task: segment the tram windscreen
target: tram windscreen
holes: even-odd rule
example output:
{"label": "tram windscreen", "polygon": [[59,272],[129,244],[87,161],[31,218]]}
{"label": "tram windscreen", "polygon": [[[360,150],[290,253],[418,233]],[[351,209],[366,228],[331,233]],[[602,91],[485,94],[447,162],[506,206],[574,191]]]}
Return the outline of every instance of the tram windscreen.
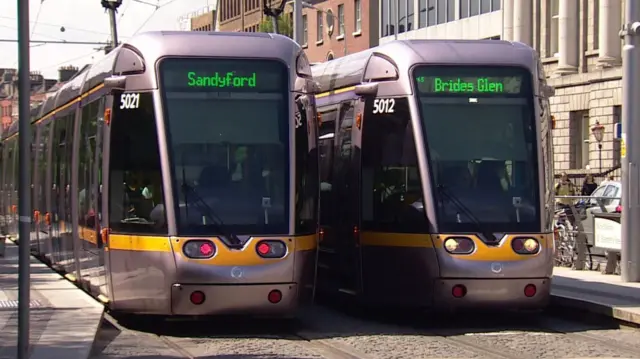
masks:
{"label": "tram windscreen", "polygon": [[162,61],[159,68],[163,97],[166,128],[175,193],[179,231],[181,235],[207,234],[223,231],[227,234],[282,234],[288,232],[289,192],[289,101],[289,77],[286,65],[270,60],[169,58]]}
{"label": "tram windscreen", "polygon": [[534,232],[540,229],[539,181],[538,170],[536,121],[531,73],[524,69],[511,67],[420,66],[413,73],[425,138],[433,184],[433,192],[440,231],[449,232],[478,232],[478,226],[485,233],[494,232]]}

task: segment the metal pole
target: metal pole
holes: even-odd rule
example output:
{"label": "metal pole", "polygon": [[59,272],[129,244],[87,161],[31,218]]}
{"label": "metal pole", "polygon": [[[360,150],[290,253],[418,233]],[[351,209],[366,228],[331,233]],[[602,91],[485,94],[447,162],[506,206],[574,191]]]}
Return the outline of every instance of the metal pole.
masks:
{"label": "metal pole", "polygon": [[640,40],[639,36],[640,28],[640,1],[627,0],[625,11],[626,22],[621,32],[624,37],[625,43],[623,50],[623,91],[621,151],[622,163],[622,203],[624,207],[621,218],[622,233],[621,244],[621,273],[623,282],[640,282],[640,223],[637,219],[640,215],[640,104],[636,101],[640,93]]}
{"label": "metal pole", "polygon": [[300,45],[303,45],[302,40],[303,42],[303,30],[302,11],[303,7],[302,0],[293,0],[293,14],[294,12],[293,21],[293,40]]}
{"label": "metal pole", "polygon": [[18,327],[17,359],[28,359],[29,354],[30,312],[30,248],[31,226],[31,175],[30,170],[31,146],[30,105],[31,83],[30,77],[29,18],[29,1],[18,1],[17,7],[18,11],[18,37],[19,63],[18,67],[19,125],[19,188],[18,203],[19,225],[19,260]]}
{"label": "metal pole", "polygon": [[112,40],[112,44],[113,48],[117,47],[118,45],[117,23],[116,20],[116,10],[114,9],[109,9],[110,21]]}
{"label": "metal pole", "polygon": [[600,143],[598,144],[599,156],[599,173],[602,174],[602,144]]}
{"label": "metal pole", "polygon": [[278,16],[272,16],[273,31],[274,33],[279,34],[278,21]]}

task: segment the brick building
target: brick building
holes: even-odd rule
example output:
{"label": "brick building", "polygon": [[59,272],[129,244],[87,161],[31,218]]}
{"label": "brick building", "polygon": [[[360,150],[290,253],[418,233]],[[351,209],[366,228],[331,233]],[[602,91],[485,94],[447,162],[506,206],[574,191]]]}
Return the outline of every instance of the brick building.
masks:
{"label": "brick building", "polygon": [[216,11],[215,10],[190,18],[190,31],[215,31],[216,27]]}
{"label": "brick building", "polygon": [[[15,69],[0,69],[0,134],[10,127],[13,122],[17,121],[18,117],[18,71]],[[44,101],[56,91],[61,86],[78,72],[78,67],[68,66],[59,68],[59,79],[46,79],[40,74],[35,72],[31,74],[30,102],[32,106],[36,105]]]}
{"label": "brick building", "polygon": [[[378,33],[378,0],[328,0],[324,1],[307,1],[319,10],[303,8],[303,44],[310,62],[321,62],[364,50],[378,45],[379,40]],[[331,28],[326,17],[335,19]],[[332,14],[327,17],[327,13]]]}
{"label": "brick building", "polygon": [[[257,32],[259,29],[259,25],[265,16],[262,11],[263,5],[263,0],[219,0],[219,15],[218,19],[219,23],[219,31],[242,32]],[[272,2],[270,6],[277,7],[278,0]]]}
{"label": "brick building", "polygon": [[[380,0],[380,43],[398,39],[500,39],[524,42],[536,49],[541,56],[550,85],[556,87],[556,95],[551,100],[553,114],[556,120],[556,127],[553,131],[555,170],[571,173],[586,173],[588,167],[593,174],[620,167],[620,143],[614,139],[614,124],[619,123],[622,99],[621,40],[618,35],[623,19],[624,0],[402,0],[398,2],[391,0]],[[605,132],[602,147],[602,171],[600,170],[599,149],[591,130],[596,123],[605,125]]]}

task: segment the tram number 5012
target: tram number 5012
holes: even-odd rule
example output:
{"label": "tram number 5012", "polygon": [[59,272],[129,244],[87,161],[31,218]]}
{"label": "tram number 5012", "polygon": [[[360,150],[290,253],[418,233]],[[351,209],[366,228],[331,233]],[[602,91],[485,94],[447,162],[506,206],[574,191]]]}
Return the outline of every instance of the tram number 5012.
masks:
{"label": "tram number 5012", "polygon": [[395,99],[391,98],[387,99],[375,99],[373,103],[373,114],[394,113],[395,101]]}
{"label": "tram number 5012", "polygon": [[125,93],[127,94],[122,94],[120,98],[120,109],[135,109],[139,108],[140,97],[140,93]]}

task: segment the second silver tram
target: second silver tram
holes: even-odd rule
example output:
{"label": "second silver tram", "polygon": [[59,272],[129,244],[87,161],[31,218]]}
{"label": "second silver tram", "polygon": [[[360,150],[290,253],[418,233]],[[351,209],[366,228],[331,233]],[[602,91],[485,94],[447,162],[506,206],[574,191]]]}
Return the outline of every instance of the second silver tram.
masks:
{"label": "second silver tram", "polygon": [[[32,113],[33,216],[31,249],[115,311],[138,314],[185,315],[246,314],[294,316],[299,304],[311,298],[314,283],[318,224],[318,159],[316,141],[316,113],[310,67],[302,48],[284,36],[256,33],[151,32],[133,37],[93,65],[86,67]],[[18,132],[15,125],[2,140],[2,213],[7,219],[3,231],[16,236],[17,154]]]}
{"label": "second silver tram", "polygon": [[553,170],[549,97],[553,95],[535,51],[526,45],[502,41],[450,41],[409,40],[396,41],[312,67],[313,75],[320,87],[318,96],[321,197],[321,235],[318,276],[319,289],[348,293],[375,304],[418,307],[484,307],[542,308],[548,302],[552,273]]}

